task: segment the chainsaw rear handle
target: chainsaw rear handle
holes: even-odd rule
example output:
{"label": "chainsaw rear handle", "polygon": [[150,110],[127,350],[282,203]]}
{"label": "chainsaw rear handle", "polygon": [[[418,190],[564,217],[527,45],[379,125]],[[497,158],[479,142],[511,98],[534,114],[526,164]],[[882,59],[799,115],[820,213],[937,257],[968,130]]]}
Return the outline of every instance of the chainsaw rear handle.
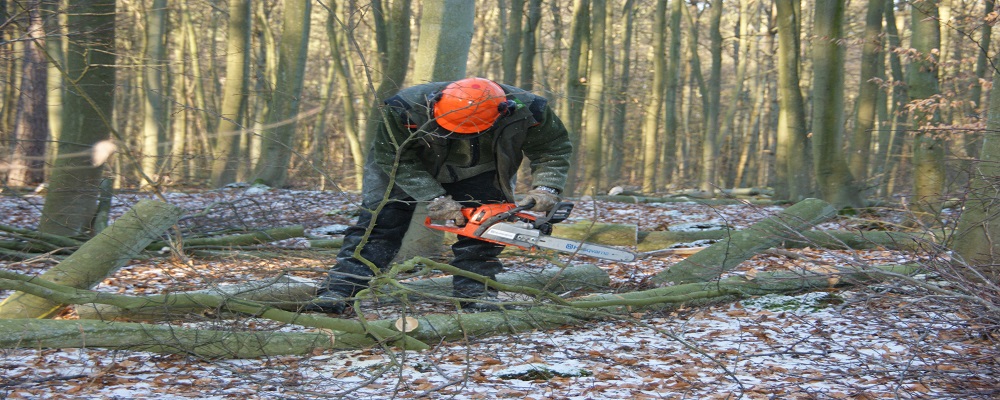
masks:
{"label": "chainsaw rear handle", "polygon": [[489,227],[498,222],[504,221],[518,213],[529,209],[535,205],[533,200],[529,204],[521,205],[514,207],[507,211],[494,215],[483,221],[475,232],[475,236],[481,236]]}

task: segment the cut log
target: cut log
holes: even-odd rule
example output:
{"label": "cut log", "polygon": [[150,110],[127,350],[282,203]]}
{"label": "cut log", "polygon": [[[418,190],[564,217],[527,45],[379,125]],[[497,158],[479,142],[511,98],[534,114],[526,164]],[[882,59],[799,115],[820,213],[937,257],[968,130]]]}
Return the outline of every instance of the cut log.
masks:
{"label": "cut log", "polygon": [[10,319],[0,321],[0,348],[22,348],[41,349],[64,348],[95,348],[153,352],[167,354],[188,354],[210,359],[225,358],[258,358],[268,356],[293,355],[308,355],[317,350],[334,349],[354,349],[370,347],[377,343],[368,336],[332,331],[323,331],[311,333],[267,332],[240,332],[182,328],[175,326],[89,320],[62,320]]}
{"label": "cut log", "polygon": [[[275,228],[262,231],[236,235],[183,239],[183,247],[188,248],[202,246],[215,246],[219,247],[234,246],[243,246],[267,243],[297,237],[303,237],[305,234],[304,227],[300,225]],[[145,249],[155,251],[172,245],[163,241],[157,241],[147,246]]]}
{"label": "cut log", "polygon": [[786,209],[780,213],[758,222],[745,230],[733,231],[731,235],[659,273],[650,279],[653,284],[704,282],[712,280],[763,250],[773,247],[784,241],[803,238],[801,232],[836,215],[837,211],[833,206],[819,199],[806,199]]}
{"label": "cut log", "polygon": [[[150,200],[141,200],[110,226],[82,245],[78,250],[54,267],[42,274],[39,278],[68,286],[78,288],[92,288],[112,273],[123,266],[171,226],[177,222],[183,212],[181,208],[166,203]],[[0,303],[0,319],[9,318],[46,318],[55,315],[64,305],[55,302],[21,293],[15,293]]]}
{"label": "cut log", "polygon": [[[226,299],[230,298],[262,303],[283,310],[297,310],[303,303],[314,298],[316,287],[312,281],[291,277],[281,277],[272,281],[255,282],[239,285],[233,285],[187,293],[179,293],[175,295],[206,295]],[[570,293],[585,291],[605,290],[611,282],[607,272],[592,264],[583,264],[564,268],[550,268],[539,271],[502,273],[497,276],[498,282],[507,285],[546,290],[555,293]],[[77,315],[83,319],[98,319],[157,320],[183,318],[186,314],[203,312],[210,307],[197,303],[172,303],[166,308],[160,296],[149,296],[148,304],[126,309],[107,304],[81,304],[76,306]],[[452,295],[452,276],[416,280],[401,283],[405,288],[429,297],[444,297]],[[380,302],[393,302],[392,298],[379,298]],[[383,288],[380,293],[391,292],[391,288]],[[420,295],[409,295],[410,300],[415,299]]]}
{"label": "cut log", "polygon": [[[900,250],[915,250],[924,249],[935,242],[935,235],[921,232],[873,231],[820,230],[803,230],[798,237],[788,237],[780,241],[776,246],[786,248],[801,248],[805,247],[822,248],[834,250],[847,249],[861,250],[882,248]],[[695,231],[652,231],[639,233],[639,242],[637,248],[639,252],[651,252],[701,240],[719,240],[727,237],[739,231],[725,229],[721,230]]]}
{"label": "cut log", "polygon": [[[781,271],[760,273],[753,281],[737,276],[717,282],[699,282],[626,293],[597,295],[571,300],[568,306],[547,305],[518,310],[462,314],[432,315],[417,318],[417,328],[409,333],[414,339],[427,343],[479,337],[485,337],[584,324],[589,321],[606,319],[615,315],[621,316],[641,312],[675,309],[681,305],[692,305],[730,301],[755,295],[791,293],[812,289],[826,289],[831,287],[862,283],[885,278],[887,274],[898,275],[911,275],[920,271],[917,266],[904,265],[862,269],[843,269],[834,273],[798,272]],[[395,320],[373,322],[374,326],[391,327]]]}
{"label": "cut log", "polygon": [[579,222],[571,224],[554,224],[552,236],[562,238],[614,246],[627,246],[631,247],[636,245],[638,236],[638,226],[631,224],[617,224],[599,223]]}

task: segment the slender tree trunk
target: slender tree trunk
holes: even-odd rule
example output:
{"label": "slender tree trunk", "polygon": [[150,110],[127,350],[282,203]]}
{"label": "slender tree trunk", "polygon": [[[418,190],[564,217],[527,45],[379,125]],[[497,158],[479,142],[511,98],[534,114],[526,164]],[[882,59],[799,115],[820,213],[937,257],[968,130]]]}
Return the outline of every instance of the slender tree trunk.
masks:
{"label": "slender tree trunk", "polygon": [[[975,74],[978,82],[984,82],[987,76],[989,60],[989,55],[986,49],[990,49],[992,29],[992,23],[984,23],[980,25],[979,47],[976,52],[977,56]],[[973,102],[972,113],[978,114],[982,112],[982,106],[987,103],[982,97],[982,89],[983,85],[979,83],[974,83],[970,91],[969,98]],[[982,136],[975,134],[970,134],[965,137],[965,142],[966,154],[972,159],[978,158]],[[994,10],[995,6],[995,0],[985,0],[984,7],[984,20],[988,18]]]}
{"label": "slender tree trunk", "polygon": [[511,0],[511,4],[508,13],[506,29],[506,34],[502,54],[502,63],[503,69],[502,82],[508,84],[516,84],[518,60],[521,55],[522,31],[522,26],[524,14],[524,0]]}
{"label": "slender tree trunk", "polygon": [[58,157],[54,166],[39,226],[41,232],[67,236],[88,235],[97,209],[102,166],[94,164],[91,156],[94,144],[109,139],[114,96],[116,71],[115,30],[116,2],[112,0],[90,0],[70,3],[68,23],[76,32],[75,40],[70,41],[66,70],[69,79],[73,82],[64,96],[63,133],[58,150]]}
{"label": "slender tree trunk", "polygon": [[[622,8],[625,20],[620,57],[621,72],[614,95],[614,105],[612,113],[612,131],[609,146],[608,169],[607,173],[609,185],[617,184],[622,177],[625,154],[625,127],[629,101],[628,90],[630,79],[632,39],[635,14],[634,8],[635,0],[627,0]],[[609,13],[609,19],[613,19]]]}
{"label": "slender tree trunk", "polygon": [[889,44],[889,61],[892,79],[892,96],[890,114],[894,116],[890,126],[889,144],[887,148],[887,155],[884,160],[879,160],[884,163],[883,171],[885,175],[880,186],[880,191],[884,197],[890,196],[895,190],[897,175],[896,171],[902,163],[901,159],[903,151],[903,141],[908,125],[909,113],[906,106],[909,101],[909,94],[905,82],[902,64],[899,54],[895,50],[902,49],[901,42],[896,23],[895,8],[893,0],[886,0],[885,13],[885,24],[887,31],[887,40]]}
{"label": "slender tree trunk", "polygon": [[304,74],[309,38],[312,2],[308,0],[290,0],[285,3],[282,34],[278,66],[278,76],[269,106],[266,128],[263,139],[261,158],[257,161],[256,176],[266,184],[279,188],[286,184],[291,157],[296,136],[296,121],[304,83]]}
{"label": "slender tree trunk", "polygon": [[[589,0],[573,0],[573,18],[571,30],[572,34],[566,62],[565,95],[560,112],[561,116],[569,132],[574,149],[580,149],[583,107],[583,102],[585,95],[586,68],[580,68],[586,65],[584,43],[588,35],[589,27]],[[564,195],[571,196],[575,194],[578,181],[577,177],[581,159],[579,151],[575,151],[568,175]]]}
{"label": "slender tree trunk", "polygon": [[529,0],[528,7],[527,24],[524,30],[522,49],[522,55],[520,59],[520,77],[519,79],[520,87],[530,91],[534,89],[535,73],[535,63],[538,56],[537,31],[542,15],[542,0]]}
{"label": "slender tree trunk", "polygon": [[154,0],[150,9],[146,10],[147,19],[146,24],[146,37],[142,69],[143,75],[143,126],[142,143],[143,149],[141,166],[143,171],[147,176],[154,177],[163,171],[167,142],[166,119],[164,109],[163,76],[162,71],[165,67],[165,39],[167,28],[167,0]]}
{"label": "slender tree trunk", "polygon": [[381,72],[381,78],[378,86],[375,90],[369,112],[362,149],[367,152],[368,146],[375,134],[383,101],[396,93],[401,88],[406,77],[410,56],[410,38],[411,0],[394,0],[387,19],[380,0],[374,0],[372,3],[375,8],[372,15],[375,19],[375,24]]}
{"label": "slender tree trunk", "polygon": [[26,30],[23,34],[28,40],[24,42],[23,51],[24,56],[21,62],[22,71],[13,134],[13,150],[6,185],[11,186],[25,186],[41,184],[44,180],[45,157],[49,135],[47,99],[47,61],[43,53],[46,48],[46,40],[40,0],[30,0],[18,7],[17,13],[23,13],[27,19]]}
{"label": "slender tree trunk", "polygon": [[354,179],[354,189],[361,192],[364,170],[364,153],[362,143],[361,133],[358,128],[359,117],[355,105],[355,96],[353,78],[350,68],[349,59],[350,52],[346,44],[347,28],[336,23],[336,3],[331,2],[331,12],[327,19],[327,37],[331,44],[333,67],[340,82],[339,86],[342,99],[343,113],[343,128],[345,135],[345,140],[348,144],[352,160]]}
{"label": "slender tree trunk", "polygon": [[681,46],[681,24],[682,8],[684,4],[684,0],[673,0],[670,5],[668,25],[670,34],[668,56],[668,62],[665,80],[665,90],[664,137],[662,145],[661,164],[656,172],[660,188],[669,189],[672,185],[670,181],[676,168],[677,142],[677,134],[679,130],[678,112],[679,98],[683,89],[679,82],[680,72],[682,63]]}
{"label": "slender tree trunk", "polygon": [[226,65],[226,81],[223,91],[223,101],[217,128],[213,153],[212,178],[213,186],[220,187],[236,181],[239,164],[241,143],[245,131],[242,122],[247,105],[249,83],[252,10],[248,0],[230,0]]}
{"label": "slender tree trunk", "polygon": [[813,96],[812,131],[812,142],[815,161],[813,165],[817,184],[823,199],[839,208],[849,207],[860,208],[863,204],[848,167],[843,148],[844,102],[843,96],[844,88],[844,52],[840,44],[843,37],[844,3],[833,0],[823,0],[816,3],[815,14],[825,18],[816,18],[815,32],[817,36],[813,44],[813,63],[814,74],[813,93],[823,94]]}
{"label": "slender tree trunk", "polygon": [[[663,112],[663,108],[665,92],[665,76],[667,72],[666,57],[665,51],[667,30],[666,22],[667,0],[657,0],[653,18],[653,39],[652,80],[650,84],[650,92],[647,96],[645,111],[643,118],[642,134],[643,140],[642,189],[643,193],[656,193],[659,189],[657,178],[661,168],[660,164],[661,152],[659,136],[659,126]],[[667,114],[674,111],[668,107]],[[672,35],[678,37],[676,30]]]}
{"label": "slender tree trunk", "polygon": [[582,149],[584,153],[583,164],[584,175],[583,188],[584,194],[594,195],[604,189],[602,185],[603,165],[602,155],[603,151],[603,132],[604,110],[606,105],[605,92],[606,45],[606,14],[607,4],[605,0],[591,0],[592,25],[591,46],[591,61],[588,82],[586,122],[586,130],[584,134]]}
{"label": "slender tree trunk", "polygon": [[[941,207],[941,196],[944,189],[944,141],[933,130],[940,117],[936,109],[928,109],[924,107],[914,107],[911,119],[916,135],[914,143],[914,200],[917,210],[922,214],[918,217],[926,223],[932,223]],[[911,3],[911,24],[912,28],[911,47],[915,50],[917,58],[907,66],[907,84],[911,98],[915,101],[930,99],[939,94],[938,62],[932,53],[940,49],[940,28],[938,18],[938,0],[922,0]]]}
{"label": "slender tree trunk", "polygon": [[879,64],[881,49],[882,23],[884,11],[885,0],[868,0],[865,28],[865,32],[863,36],[862,56],[860,68],[860,87],[857,99],[857,112],[854,130],[850,144],[850,172],[857,182],[867,182],[870,163],[871,146],[876,116],[876,107],[879,91],[878,83],[874,80],[878,77],[878,71],[883,64]]}
{"label": "slender tree trunk", "polygon": [[709,196],[714,196],[717,183],[719,150],[718,145],[720,126],[722,50],[722,37],[720,27],[722,12],[723,0],[714,0],[711,5],[710,16],[710,41],[711,61],[710,74],[707,86],[707,92],[708,106],[704,113],[706,117],[702,148],[701,161],[702,165],[699,188]]}
{"label": "slender tree trunk", "polygon": [[776,156],[776,165],[777,181],[775,187],[776,197],[795,201],[803,199],[811,192],[809,176],[811,169],[811,153],[806,133],[804,101],[799,85],[800,46],[799,35],[799,0],[776,0],[778,37],[778,89],[779,109]]}

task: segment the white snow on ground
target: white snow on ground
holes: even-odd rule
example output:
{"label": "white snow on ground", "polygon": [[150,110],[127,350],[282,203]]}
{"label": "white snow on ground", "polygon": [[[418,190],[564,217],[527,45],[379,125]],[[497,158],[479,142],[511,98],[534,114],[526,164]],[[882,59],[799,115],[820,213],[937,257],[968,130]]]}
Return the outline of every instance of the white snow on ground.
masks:
{"label": "white snow on ground", "polygon": [[[180,399],[408,398],[413,397],[469,399],[508,398],[554,399],[653,398],[684,399],[971,398],[969,390],[996,382],[997,346],[993,335],[970,336],[961,310],[928,306],[926,293],[905,291],[902,285],[880,284],[843,291],[823,291],[785,296],[770,296],[642,314],[577,326],[432,344],[432,350],[417,352],[378,348],[350,351],[328,351],[306,356],[284,356],[255,360],[200,360],[187,356],[98,349],[0,349],[0,398],[23,399],[78,398],[109,399],[141,398]],[[307,230],[349,224],[354,197],[321,192],[258,189],[252,196],[243,187],[197,193],[168,193],[167,200],[185,207],[191,216],[211,206],[208,219],[181,221],[185,229],[211,231],[231,228],[234,222],[251,229],[301,223]],[[192,266],[156,259],[131,263],[97,289],[135,295],[242,281],[283,272],[299,264],[267,260],[249,261],[234,259],[200,261]],[[713,221],[741,229],[781,209],[777,207],[755,208],[745,205],[703,207],[697,203],[628,204],[579,202],[574,216],[609,222],[638,224],[643,231],[679,224]],[[626,289],[679,260],[676,255],[627,264],[598,263],[612,274],[613,287]],[[37,223],[41,198],[0,196],[0,224],[30,228]],[[803,250],[815,262],[866,262],[880,264],[911,261],[912,255],[888,251],[842,252]],[[284,326],[248,318],[214,325],[250,330],[302,331],[302,327]],[[796,261],[763,254],[744,264],[753,271],[781,268]],[[39,273],[50,264],[41,262],[0,262],[0,266],[23,273]],[[118,215],[146,194],[123,194],[116,199],[114,214]],[[333,255],[319,253],[308,265],[328,265]],[[508,262],[509,269],[534,268],[531,261]],[[989,369],[974,369],[970,360],[979,359]],[[206,327],[214,324],[187,322],[178,325]],[[451,312],[438,306],[433,312]],[[539,371],[554,375],[547,380]]]}

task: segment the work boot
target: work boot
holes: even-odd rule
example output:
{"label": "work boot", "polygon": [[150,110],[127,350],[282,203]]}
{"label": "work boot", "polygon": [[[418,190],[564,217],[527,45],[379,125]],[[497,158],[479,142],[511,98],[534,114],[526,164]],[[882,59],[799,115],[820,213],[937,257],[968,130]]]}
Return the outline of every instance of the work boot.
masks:
{"label": "work boot", "polygon": [[302,310],[308,312],[317,312],[331,314],[344,314],[348,305],[344,296],[334,291],[320,291],[314,299],[309,302],[304,304]]}

